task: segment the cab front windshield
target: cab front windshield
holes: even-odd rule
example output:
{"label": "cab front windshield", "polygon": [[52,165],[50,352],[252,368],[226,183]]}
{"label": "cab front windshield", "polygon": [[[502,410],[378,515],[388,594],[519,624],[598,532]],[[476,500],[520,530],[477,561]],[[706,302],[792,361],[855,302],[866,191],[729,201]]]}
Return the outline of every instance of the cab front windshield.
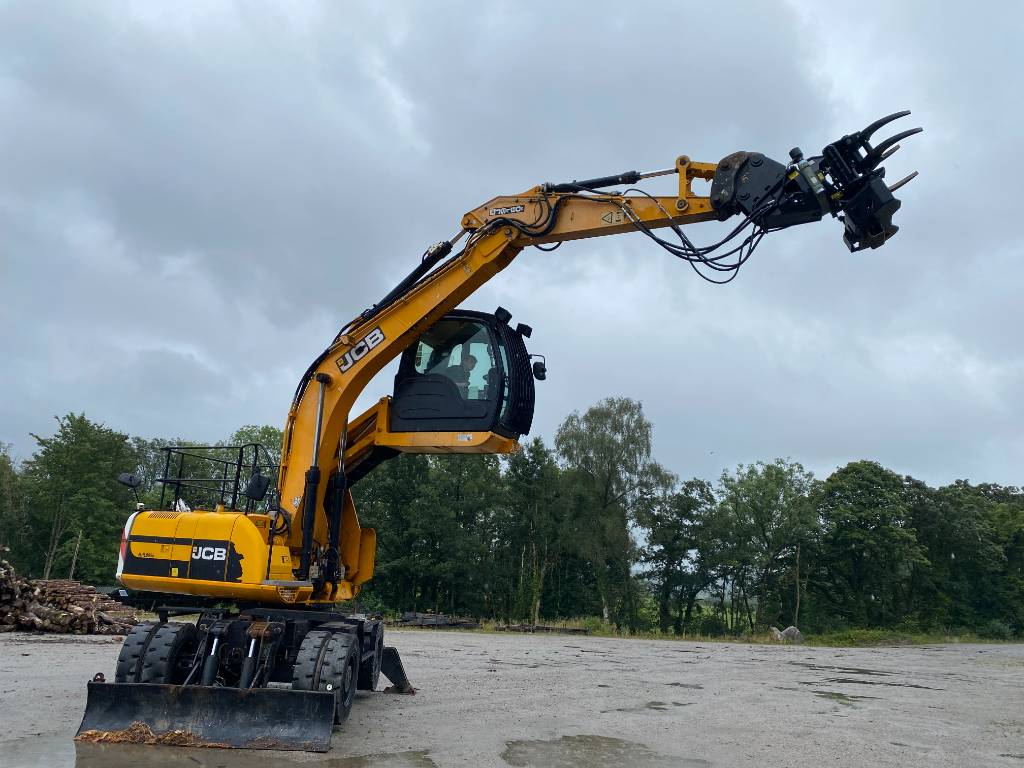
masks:
{"label": "cab front windshield", "polygon": [[419,340],[414,359],[414,368],[418,374],[444,376],[453,382],[464,400],[494,400],[497,394],[499,377],[495,353],[487,327],[480,323],[462,320],[442,320]]}

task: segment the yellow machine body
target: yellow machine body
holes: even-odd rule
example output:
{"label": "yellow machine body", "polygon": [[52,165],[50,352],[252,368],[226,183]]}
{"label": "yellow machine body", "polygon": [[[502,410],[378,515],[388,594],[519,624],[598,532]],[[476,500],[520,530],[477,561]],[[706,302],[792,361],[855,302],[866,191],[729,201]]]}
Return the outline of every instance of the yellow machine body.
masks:
{"label": "yellow machine body", "polygon": [[[312,582],[295,580],[293,554],[281,535],[268,540],[273,520],[266,514],[247,514],[219,509],[211,511],[143,511],[133,514],[125,524],[117,573],[118,582],[131,589],[284,605],[312,603],[313,586]],[[342,547],[345,561],[355,566],[346,569],[346,577],[338,586],[334,601],[352,599],[373,574],[376,536],[374,529],[361,529],[349,497],[343,522]]]}

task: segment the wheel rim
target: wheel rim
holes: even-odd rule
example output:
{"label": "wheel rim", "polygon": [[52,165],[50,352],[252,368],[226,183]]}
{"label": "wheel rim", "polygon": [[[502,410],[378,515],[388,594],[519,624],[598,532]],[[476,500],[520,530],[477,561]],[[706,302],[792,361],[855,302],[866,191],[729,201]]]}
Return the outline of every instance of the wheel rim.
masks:
{"label": "wheel rim", "polygon": [[345,667],[343,695],[347,704],[354,696],[357,681],[356,662],[358,657],[352,653]]}

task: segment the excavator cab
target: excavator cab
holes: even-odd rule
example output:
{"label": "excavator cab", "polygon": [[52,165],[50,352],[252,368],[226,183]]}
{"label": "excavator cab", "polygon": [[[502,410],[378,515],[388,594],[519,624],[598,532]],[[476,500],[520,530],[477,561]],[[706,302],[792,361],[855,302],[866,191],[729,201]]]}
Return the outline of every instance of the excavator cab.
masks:
{"label": "excavator cab", "polygon": [[512,314],[500,306],[494,314],[463,310],[446,314],[405,351],[401,358],[390,409],[389,432],[447,432],[451,433],[492,432],[513,439],[530,432],[535,402],[534,378],[544,378],[543,364],[532,365],[524,341],[533,332],[529,326],[518,324],[514,329],[509,323]]}

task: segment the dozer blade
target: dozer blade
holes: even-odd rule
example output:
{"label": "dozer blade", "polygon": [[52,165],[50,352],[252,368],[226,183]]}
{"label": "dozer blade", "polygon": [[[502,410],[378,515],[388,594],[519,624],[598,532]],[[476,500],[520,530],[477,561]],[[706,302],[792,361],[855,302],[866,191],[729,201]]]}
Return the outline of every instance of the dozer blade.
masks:
{"label": "dozer blade", "polygon": [[268,689],[242,689],[218,687],[89,682],[86,711],[75,739],[95,742],[160,744],[179,746],[290,750],[324,752],[329,749],[336,700],[332,693]]}

